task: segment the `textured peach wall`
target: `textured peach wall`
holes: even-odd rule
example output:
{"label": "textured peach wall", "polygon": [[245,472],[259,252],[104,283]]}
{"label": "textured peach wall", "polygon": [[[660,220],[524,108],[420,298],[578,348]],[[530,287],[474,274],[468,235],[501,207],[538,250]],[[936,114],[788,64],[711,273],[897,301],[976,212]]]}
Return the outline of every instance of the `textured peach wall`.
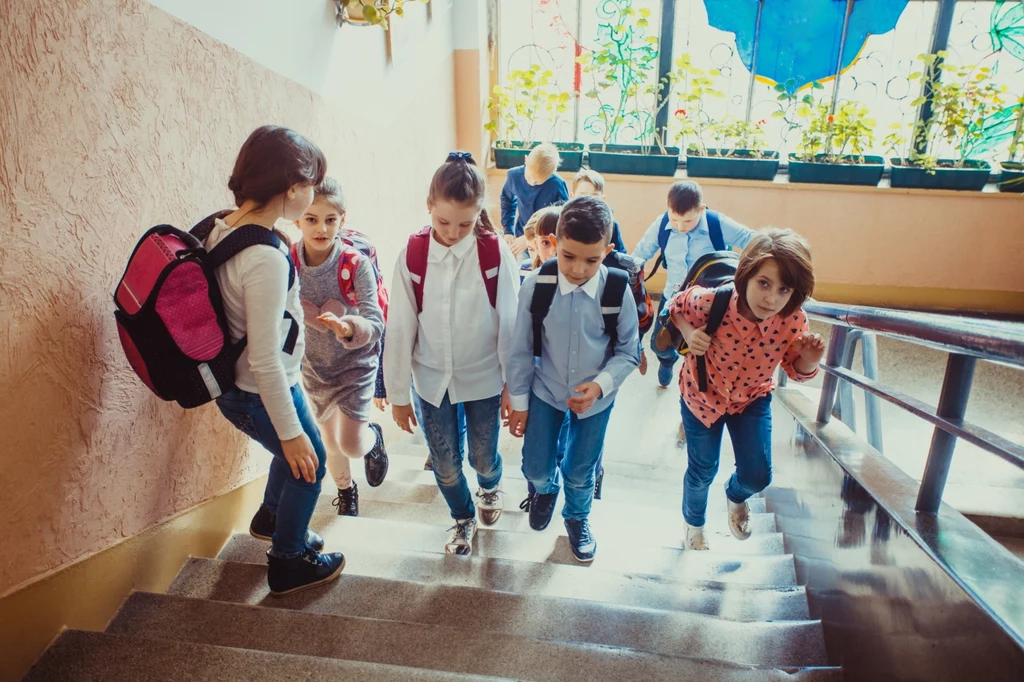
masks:
{"label": "textured peach wall", "polygon": [[[115,333],[110,295],[133,245],[146,226],[165,221],[181,225],[229,203],[225,185],[236,150],[253,127],[269,122],[292,126],[318,142],[349,195],[352,222],[377,237],[388,270],[404,234],[422,224],[428,178],[454,141],[451,41],[430,43],[431,51],[403,62],[417,86],[388,96],[388,111],[379,110],[373,91],[328,85],[322,98],[140,0],[74,0],[64,3],[33,3],[17,0],[0,3],[0,321],[0,431],[2,435],[0,593],[142,530],[200,502],[238,486],[265,470],[265,455],[253,455],[211,406],[187,412],[152,397],[129,371]],[[345,55],[339,59],[383,59],[383,54]]]}

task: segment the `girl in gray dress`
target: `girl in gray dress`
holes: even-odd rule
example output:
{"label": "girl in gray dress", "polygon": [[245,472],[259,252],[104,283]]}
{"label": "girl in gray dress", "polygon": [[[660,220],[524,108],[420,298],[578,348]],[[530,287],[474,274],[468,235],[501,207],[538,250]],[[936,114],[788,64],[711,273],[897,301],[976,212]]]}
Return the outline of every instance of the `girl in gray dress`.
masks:
{"label": "girl in gray dress", "polygon": [[377,296],[377,279],[370,258],[341,239],[341,231],[346,219],[344,196],[338,183],[329,176],[316,188],[314,201],[297,224],[304,238],[292,251],[300,280],[300,295],[307,332],[302,378],[327,450],[327,466],[338,487],[338,496],[334,502],[340,515],[358,516],[358,487],[352,479],[349,458],[363,458],[367,482],[372,487],[380,485],[387,474],[388,461],[380,426],[369,421],[385,321]]}

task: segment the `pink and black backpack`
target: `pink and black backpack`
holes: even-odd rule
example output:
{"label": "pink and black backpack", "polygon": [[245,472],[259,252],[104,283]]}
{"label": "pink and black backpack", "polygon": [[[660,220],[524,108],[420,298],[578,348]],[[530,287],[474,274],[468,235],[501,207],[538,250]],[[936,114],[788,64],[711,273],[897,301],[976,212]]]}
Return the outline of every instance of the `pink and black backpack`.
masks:
{"label": "pink and black backpack", "polygon": [[[339,290],[348,305],[354,305],[358,303],[354,280],[354,274],[362,257],[369,259],[374,271],[377,287],[377,300],[386,322],[389,308],[389,294],[379,267],[375,247],[363,233],[349,229],[339,231],[338,238],[342,243],[342,251],[339,258],[338,279]],[[293,244],[290,251],[293,264],[297,271],[301,271],[301,260],[298,253],[298,244]]]}
{"label": "pink and black backpack", "polygon": [[[232,344],[216,274],[217,268],[248,247],[261,244],[280,249],[282,242],[274,232],[258,225],[236,227],[210,251],[203,246],[217,220],[231,212],[223,211],[207,218],[187,233],[168,224],[150,228],[138,242],[114,294],[115,314],[119,337],[130,365],[143,382],[161,399],[178,402],[184,408],[198,407],[235,387],[235,364],[246,345],[246,337]],[[286,311],[284,317],[292,321],[283,350],[289,354],[294,351],[300,330],[294,318]],[[289,290],[294,284],[296,274],[289,258]]]}

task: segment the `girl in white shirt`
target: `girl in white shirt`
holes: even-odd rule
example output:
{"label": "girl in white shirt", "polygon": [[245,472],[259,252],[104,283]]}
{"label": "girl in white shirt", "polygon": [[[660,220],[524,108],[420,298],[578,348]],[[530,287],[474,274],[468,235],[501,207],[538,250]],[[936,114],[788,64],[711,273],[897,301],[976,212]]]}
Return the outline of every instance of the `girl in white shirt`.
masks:
{"label": "girl in white shirt", "polygon": [[[337,578],[345,564],[341,553],[320,554],[324,541],[308,528],[325,472],[326,453],[316,424],[299,385],[301,360],[304,352],[303,314],[285,237],[277,247],[261,244],[245,248],[216,271],[232,342],[247,341],[236,365],[236,388],[219,396],[215,402],[228,421],[274,454],[263,504],[249,527],[253,536],[273,541],[268,556],[268,583],[273,594],[290,593]],[[326,170],[324,155],[315,145],[294,131],[276,126],[264,126],[254,131],[242,146],[228,185],[239,207],[216,222],[205,244],[209,250],[239,226],[254,225],[273,231],[278,220],[300,219],[312,202],[315,188],[323,180]]]}
{"label": "girl in white shirt", "polygon": [[476,532],[476,510],[462,469],[464,448],[459,422],[459,406],[464,413],[470,463],[477,472],[480,522],[488,526],[496,522],[503,508],[500,485],[502,462],[496,448],[502,419],[509,413],[504,378],[515,324],[519,280],[514,256],[495,230],[483,206],[486,191],[484,175],[467,152],[453,152],[433,176],[427,202],[432,224],[412,237],[397,259],[384,349],[384,379],[395,422],[410,434],[418,423],[412,404],[415,400],[429,448],[435,478],[455,521],[444,550],[450,554],[469,555]]}

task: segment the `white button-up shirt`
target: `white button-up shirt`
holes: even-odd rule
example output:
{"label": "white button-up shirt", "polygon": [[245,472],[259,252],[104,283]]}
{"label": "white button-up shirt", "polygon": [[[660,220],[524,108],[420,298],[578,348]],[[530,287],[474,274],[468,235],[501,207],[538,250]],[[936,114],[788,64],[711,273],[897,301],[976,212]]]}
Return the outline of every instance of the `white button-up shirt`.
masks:
{"label": "white button-up shirt", "polygon": [[480,266],[476,237],[471,234],[450,248],[432,238],[428,249],[427,270],[423,282],[423,310],[418,312],[411,278],[406,263],[406,248],[399,254],[394,272],[384,350],[384,379],[390,403],[401,406],[410,404],[410,378],[418,395],[433,406],[439,407],[446,393],[453,404],[490,398],[502,392],[516,319],[519,282],[518,269],[514,256],[502,240],[496,304],[491,306]]}

